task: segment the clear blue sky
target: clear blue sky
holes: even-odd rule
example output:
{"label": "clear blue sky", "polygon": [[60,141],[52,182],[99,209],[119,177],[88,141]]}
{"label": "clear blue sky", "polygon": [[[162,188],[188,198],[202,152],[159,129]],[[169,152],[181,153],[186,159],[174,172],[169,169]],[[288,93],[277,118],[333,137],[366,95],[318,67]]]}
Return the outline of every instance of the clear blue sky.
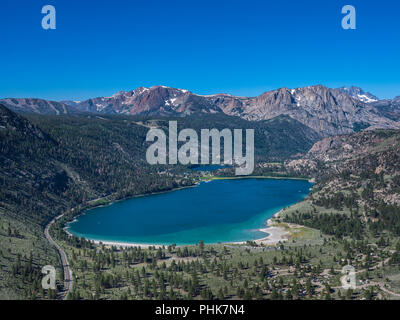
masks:
{"label": "clear blue sky", "polygon": [[[130,90],[140,86],[163,85],[187,89],[200,94],[224,92],[240,95],[257,95],[265,91],[285,86],[290,88],[318,84],[334,87],[345,85],[358,85],[382,98],[391,98],[400,94],[400,1],[396,0],[290,0],[271,1],[265,0],[178,0],[159,1],[145,0],[92,0],[0,0],[0,97],[38,97],[57,100],[68,99],[78,100],[99,96],[107,96],[121,90]],[[54,5],[57,11],[57,30],[46,31],[41,28],[41,7],[47,4]],[[353,4],[357,10],[357,30],[342,30],[341,25],[341,7],[347,4]]]}

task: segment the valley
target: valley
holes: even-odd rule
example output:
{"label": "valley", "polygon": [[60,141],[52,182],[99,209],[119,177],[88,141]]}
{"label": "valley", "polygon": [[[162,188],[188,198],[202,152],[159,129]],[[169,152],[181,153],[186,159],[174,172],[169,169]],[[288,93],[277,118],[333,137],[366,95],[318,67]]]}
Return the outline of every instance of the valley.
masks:
{"label": "valley", "polygon": [[[316,86],[297,89],[280,89],[255,98],[234,97],[227,95],[197,96],[185,90],[155,87],[72,105],[68,107],[28,100],[2,100],[0,107],[0,182],[2,186],[0,196],[0,298],[20,299],[244,299],[397,299],[400,292],[400,195],[400,133],[398,129],[396,101],[375,101],[374,96],[355,89],[349,91]],[[195,185],[203,181],[228,181],[234,177],[234,167],[223,167],[213,171],[193,170],[183,165],[149,165],[144,157],[150,143],[145,140],[149,128],[162,128],[167,133],[169,121],[177,121],[178,129],[191,128],[199,134],[202,129],[254,129],[255,167],[251,177],[309,179],[314,183],[310,194],[302,201],[282,210],[271,222],[273,226],[285,231],[285,239],[273,244],[251,240],[241,244],[204,243],[204,238],[196,244],[120,248],[69,236],[63,228],[87,209],[138,196],[169,191]],[[57,291],[40,289],[41,267],[48,264],[57,266]],[[44,236],[44,230],[65,254],[72,272],[72,288],[65,297],[63,268],[58,250]],[[341,269],[349,263],[357,269],[357,290],[341,289]],[[173,96],[169,106],[158,104]],[[62,217],[49,225],[57,215]]]}

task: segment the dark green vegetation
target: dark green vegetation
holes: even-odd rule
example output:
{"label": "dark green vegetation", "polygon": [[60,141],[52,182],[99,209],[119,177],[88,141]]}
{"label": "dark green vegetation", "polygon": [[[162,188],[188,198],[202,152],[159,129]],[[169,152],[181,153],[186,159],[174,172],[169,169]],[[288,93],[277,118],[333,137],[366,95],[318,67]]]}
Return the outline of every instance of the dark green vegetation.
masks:
{"label": "dark green vegetation", "polygon": [[[247,121],[237,117],[233,117],[216,114],[218,115],[189,116],[191,117],[178,118],[178,130],[189,128],[195,129],[198,133],[202,129],[210,129],[215,128],[219,130],[226,128],[231,129],[242,129],[243,133],[247,129],[254,129],[255,139],[255,158],[256,162],[269,161],[281,161],[293,158],[308,151],[320,137],[315,131],[286,115],[282,115],[269,120],[259,121]],[[163,121],[158,121],[158,126],[163,126],[167,132],[168,120]]]}

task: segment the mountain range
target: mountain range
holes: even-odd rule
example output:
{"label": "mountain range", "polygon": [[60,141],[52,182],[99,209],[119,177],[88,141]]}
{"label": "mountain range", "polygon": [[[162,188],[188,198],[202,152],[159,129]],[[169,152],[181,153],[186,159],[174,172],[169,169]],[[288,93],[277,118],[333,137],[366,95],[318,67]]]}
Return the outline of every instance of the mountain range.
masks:
{"label": "mountain range", "polygon": [[393,128],[400,128],[400,97],[390,100],[380,100],[375,96],[356,87],[345,87],[334,89],[319,85],[294,89],[282,88],[264,93],[256,97],[240,97],[227,94],[199,95],[183,89],[179,89],[162,86],[154,86],[149,88],[141,87],[131,91],[121,91],[109,97],[101,97],[80,101],[66,101],[58,102],[39,99],[18,99],[10,98],[0,100],[1,104],[16,112],[58,115],[80,113],[121,114],[127,115],[158,116],[176,116],[183,117],[195,114],[222,114],[239,117],[243,119],[253,121],[268,120],[283,115],[289,116],[317,132],[322,137],[357,132],[364,129]]}

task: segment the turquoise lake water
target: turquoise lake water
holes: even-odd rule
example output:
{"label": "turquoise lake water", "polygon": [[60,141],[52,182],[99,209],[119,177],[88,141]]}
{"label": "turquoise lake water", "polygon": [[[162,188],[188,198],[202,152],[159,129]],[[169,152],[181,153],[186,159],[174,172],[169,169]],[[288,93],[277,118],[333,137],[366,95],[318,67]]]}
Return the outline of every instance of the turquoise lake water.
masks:
{"label": "turquoise lake water", "polygon": [[218,180],[202,183],[198,186],[160,194],[134,198],[114,203],[110,205],[91,209],[86,212],[69,225],[69,231],[76,236],[96,240],[149,244],[182,245],[195,244],[202,240],[206,243],[233,242],[259,239],[266,236],[265,232],[261,232],[257,229],[265,227],[266,221],[282,208],[289,206],[306,197],[313,184],[306,181],[297,180],[250,179],[239,179],[235,180]]}

